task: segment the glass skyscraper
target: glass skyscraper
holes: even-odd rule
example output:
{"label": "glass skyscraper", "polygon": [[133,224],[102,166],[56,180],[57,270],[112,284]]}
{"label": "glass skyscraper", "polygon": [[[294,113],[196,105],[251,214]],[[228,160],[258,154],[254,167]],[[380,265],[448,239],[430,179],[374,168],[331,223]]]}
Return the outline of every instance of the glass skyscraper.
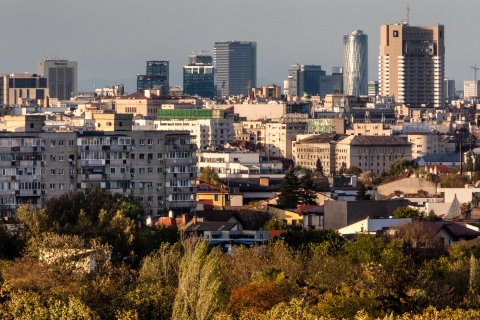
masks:
{"label": "glass skyscraper", "polygon": [[344,94],[353,96],[368,95],[368,36],[361,30],[356,30],[344,36],[343,40],[344,46],[343,73],[343,84]]}
{"label": "glass skyscraper", "polygon": [[137,75],[137,92],[142,92],[149,89],[160,89],[162,95],[169,95],[169,61],[146,61],[146,74],[142,75]]}
{"label": "glass skyscraper", "polygon": [[314,96],[320,94],[320,86],[322,78],[326,75],[326,72],[322,69],[320,65],[302,65],[296,64],[291,66],[288,77],[289,79],[289,95],[294,96],[298,96],[300,97],[305,95]]}
{"label": "glass skyscraper", "polygon": [[256,42],[235,41],[225,41],[223,42],[215,42],[214,47],[214,56],[216,71],[216,78],[217,92],[219,97],[224,97],[232,95],[248,95],[252,87],[256,87],[257,71],[257,46]]}
{"label": "glass skyscraper", "polygon": [[215,98],[214,69],[212,62],[212,56],[204,53],[193,53],[189,58],[188,65],[183,67],[183,92],[185,95],[198,96],[208,98]]}

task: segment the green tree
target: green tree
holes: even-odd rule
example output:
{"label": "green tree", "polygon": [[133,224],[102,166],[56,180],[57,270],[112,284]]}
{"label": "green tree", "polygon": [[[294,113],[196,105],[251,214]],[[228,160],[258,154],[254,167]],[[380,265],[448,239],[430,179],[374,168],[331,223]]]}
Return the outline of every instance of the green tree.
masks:
{"label": "green tree", "polygon": [[294,208],[298,205],[299,199],[300,181],[296,174],[295,170],[292,167],[287,173],[281,183],[280,188],[280,192],[277,203],[280,207],[287,208]]}
{"label": "green tree", "polygon": [[218,175],[213,168],[208,166],[209,167],[206,167],[200,168],[200,175],[199,180],[203,181],[212,185],[220,187],[222,184],[222,182]]}
{"label": "green tree", "polygon": [[299,187],[300,185],[298,201],[300,204],[307,205],[317,205],[316,198],[316,193],[315,186],[313,181],[312,174],[311,170],[304,170],[304,174],[303,175],[299,180]]}
{"label": "green tree", "polygon": [[462,176],[457,174],[445,174],[447,175],[442,175],[440,178],[440,184],[442,188],[463,188],[468,181],[468,179],[466,176]]}
{"label": "green tree", "polygon": [[359,168],[355,166],[351,166],[351,167],[345,170],[345,174],[359,176],[361,173],[362,175],[362,170]]}
{"label": "green tree", "polygon": [[395,177],[399,176],[402,173],[406,170],[410,169],[415,170],[418,166],[418,164],[413,160],[400,159],[390,164],[388,168],[384,171],[383,175],[387,175]]}
{"label": "green tree", "polygon": [[417,209],[414,209],[410,207],[399,207],[394,211],[393,216],[396,218],[411,218],[413,222],[414,221],[425,221],[426,219],[425,215]]}
{"label": "green tree", "polygon": [[219,257],[217,253],[209,253],[208,244],[204,241],[198,241],[188,240],[184,242],[185,252],[180,264],[178,286],[173,308],[173,319],[184,320],[207,320],[212,318],[214,313],[219,309],[224,298],[220,273]]}
{"label": "green tree", "polygon": [[323,177],[324,175],[324,171],[322,163],[323,162],[319,159],[321,158],[317,158],[315,171],[318,175]]}

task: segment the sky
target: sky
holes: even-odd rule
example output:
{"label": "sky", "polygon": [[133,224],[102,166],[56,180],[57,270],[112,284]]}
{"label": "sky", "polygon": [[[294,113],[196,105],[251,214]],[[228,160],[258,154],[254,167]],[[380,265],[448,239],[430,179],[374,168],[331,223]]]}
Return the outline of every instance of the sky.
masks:
{"label": "sky", "polygon": [[[170,85],[182,85],[182,67],[193,50],[213,51],[213,42],[227,40],[257,41],[257,65],[258,85],[276,83],[281,85],[286,78],[290,64],[320,64],[329,74],[332,67],[342,65],[343,35],[357,29],[365,30],[369,37],[369,80],[376,80],[378,76],[378,51],[380,25],[398,22],[406,17],[407,0],[181,0],[0,0],[1,27],[0,73],[38,72],[39,62],[46,57],[56,57],[79,61],[79,90],[92,91],[94,87],[124,83],[130,93],[135,90],[136,75],[145,73],[145,60],[170,60]],[[463,79],[473,79],[473,70],[469,68],[476,63],[480,64],[480,20],[480,0],[410,0],[410,24],[423,26],[439,24],[445,25],[446,58],[446,76],[457,81],[457,89],[463,89]]]}

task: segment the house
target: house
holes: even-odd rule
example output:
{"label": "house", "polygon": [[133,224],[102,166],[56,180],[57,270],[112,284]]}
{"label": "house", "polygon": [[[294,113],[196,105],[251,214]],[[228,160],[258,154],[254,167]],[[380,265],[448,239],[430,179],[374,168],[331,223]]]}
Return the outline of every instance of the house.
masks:
{"label": "house", "polygon": [[324,229],[329,230],[338,230],[352,224],[362,220],[368,217],[373,218],[386,218],[391,217],[396,209],[408,206],[408,201],[401,199],[396,199],[394,200],[379,200],[375,201],[371,200],[355,201],[333,201],[325,202],[324,207]]}
{"label": "house", "polygon": [[222,252],[231,254],[232,250],[235,245],[241,245],[250,246],[255,245],[266,244],[270,239],[270,231],[244,230],[222,230],[220,231],[205,231],[203,235],[206,240],[212,245],[219,246],[222,248]]}
{"label": "house", "polygon": [[209,205],[213,207],[221,208],[226,207],[229,193],[227,189],[213,185],[204,181],[198,180],[196,185],[197,187],[197,193],[196,198],[198,202]]}
{"label": "house", "polygon": [[404,194],[417,194],[421,192],[425,194],[432,195],[437,194],[436,187],[434,183],[428,180],[422,178],[418,178],[414,176],[409,176],[385,183],[378,186],[376,192],[376,196],[378,200],[384,199],[390,196],[396,192],[396,191],[400,191]]}
{"label": "house", "polygon": [[451,167],[454,166],[460,166],[460,155],[458,154],[428,154],[423,156],[422,156],[415,159],[415,160],[420,167],[424,167],[428,165],[446,165]]}
{"label": "house", "polygon": [[186,223],[182,230],[187,234],[194,234],[198,236],[204,236],[205,232],[212,231],[237,231],[243,229],[240,223],[232,222],[213,221],[209,221],[203,218],[199,218],[195,216],[190,221]]}
{"label": "house", "polygon": [[296,209],[286,209],[269,205],[268,204],[267,211],[273,215],[276,219],[285,221],[288,225],[303,225],[303,216],[296,211]]}
{"label": "house", "polygon": [[302,205],[297,206],[297,212],[303,216],[303,227],[307,229],[323,229],[324,206]]}
{"label": "house", "polygon": [[480,232],[473,230],[462,225],[457,223],[444,221],[432,222],[415,222],[421,225],[425,233],[429,233],[442,240],[443,244],[446,246],[451,245],[456,242],[470,240],[478,238],[480,236]]}
{"label": "house", "polygon": [[404,224],[412,222],[412,218],[391,218],[379,219],[367,217],[367,218],[347,226],[338,230],[339,234],[346,236],[352,236],[358,234],[358,233],[375,234],[379,231],[381,231]]}

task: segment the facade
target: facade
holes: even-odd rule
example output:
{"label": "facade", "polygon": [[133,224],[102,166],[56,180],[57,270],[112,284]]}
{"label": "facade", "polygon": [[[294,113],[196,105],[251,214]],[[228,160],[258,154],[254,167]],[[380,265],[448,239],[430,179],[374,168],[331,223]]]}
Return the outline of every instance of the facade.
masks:
{"label": "facade", "polygon": [[212,59],[211,55],[193,53],[189,58],[189,64],[183,67],[183,94],[186,95],[197,96],[211,99],[215,97],[214,68],[212,64]]}
{"label": "facade", "polygon": [[380,96],[394,96],[397,102],[413,106],[428,105],[439,107],[444,105],[445,97],[444,83],[445,73],[445,65],[444,26],[440,25],[429,27],[410,26],[406,24],[398,24],[394,25],[385,25],[381,26],[380,41],[379,74],[380,90]]}
{"label": "facade", "polygon": [[412,143],[412,159],[416,159],[424,156],[428,154],[454,154],[456,151],[456,143],[452,141],[448,141],[445,136],[440,135],[435,133],[409,133],[407,136],[408,142]]}
{"label": "facade", "polygon": [[23,99],[32,100],[36,102],[40,101],[41,106],[45,104],[45,100],[49,95],[49,91],[47,85],[47,79],[35,74],[23,73],[25,74],[5,74],[0,77],[0,103],[4,105],[21,105]]}
{"label": "facade", "polygon": [[235,140],[241,140],[248,141],[253,144],[260,144],[265,151],[266,156],[271,157],[280,157],[292,159],[292,144],[296,139],[298,135],[306,132],[307,127],[307,123],[288,123],[276,122],[254,121],[244,121],[241,123],[235,123],[234,127],[235,133]]}
{"label": "facade", "polygon": [[322,99],[328,94],[334,94],[343,93],[344,89],[343,88],[343,68],[339,67],[332,67],[332,75],[323,75],[320,80],[320,92],[319,94]]}
{"label": "facade", "polygon": [[393,130],[388,126],[382,123],[376,122],[356,122],[352,124],[352,128],[345,131],[348,135],[379,136],[388,136],[392,135]]}
{"label": "facade", "polygon": [[195,139],[198,149],[203,150],[222,150],[226,143],[233,141],[234,137],[233,123],[232,119],[223,119],[225,118],[215,119],[172,119],[168,120],[164,119],[154,121],[154,125],[157,130],[166,131],[171,131],[186,130],[190,132],[197,139]]}
{"label": "facade", "polygon": [[464,83],[464,98],[467,99],[475,98],[480,97],[480,92],[479,90],[480,88],[479,83],[480,85],[480,81],[475,82],[474,80],[465,80]]}
{"label": "facade", "polygon": [[455,99],[456,95],[456,89],[455,80],[451,79],[445,78],[444,82],[446,98],[447,102],[450,102]]}
{"label": "facade", "polygon": [[118,131],[48,132],[37,130],[29,131],[29,119],[25,119],[27,126],[27,132],[0,132],[0,215],[12,215],[20,204],[27,203],[40,207],[50,198],[60,196],[64,193],[96,186],[110,192],[138,198],[145,208],[147,214],[157,215],[170,210],[174,213],[191,213],[196,206],[195,195],[196,166],[194,156],[196,148],[191,135],[187,132],[139,131]]}
{"label": "facade", "polygon": [[292,96],[302,97],[305,95],[313,96],[320,95],[320,84],[322,77],[326,75],[326,72],[322,69],[320,65],[304,65],[296,64],[291,66],[288,76],[289,86],[288,84],[289,91],[289,95]]}
{"label": "facade", "polygon": [[369,81],[368,84],[368,96],[370,97],[374,97],[378,96],[379,92],[379,82],[377,81]]}
{"label": "facade", "polygon": [[160,89],[161,95],[165,96],[169,96],[169,61],[146,61],[146,74],[141,75],[137,75],[137,92],[143,92],[144,90],[155,89]]}
{"label": "facade", "polygon": [[40,69],[39,74],[47,79],[50,98],[56,98],[59,100],[70,100],[70,98],[77,95],[78,91],[78,64],[76,61],[60,60],[45,60],[40,63]]}
{"label": "facade", "polygon": [[354,96],[367,95],[368,91],[367,85],[368,79],[368,36],[361,30],[356,30],[344,36],[343,40],[344,46],[343,71],[343,84],[344,94]]}
{"label": "facade", "polygon": [[411,159],[412,148],[410,143],[400,137],[394,136],[350,136],[338,142],[336,149],[336,157],[337,173],[343,167],[349,168],[353,166],[359,168],[363,171],[370,171],[379,176],[383,171],[389,167],[392,162],[402,159]]}
{"label": "facade", "polygon": [[215,42],[214,47],[214,56],[216,71],[216,75],[217,97],[227,97],[233,95],[248,95],[251,88],[256,87],[257,81],[257,46],[256,42],[238,41],[226,41],[222,42]]}
{"label": "facade", "polygon": [[336,170],[335,155],[336,142],[346,137],[345,136],[331,133],[327,133],[323,134],[313,135],[307,138],[294,142],[292,148],[292,156],[296,166],[300,166],[304,168],[308,168],[312,170],[316,170],[317,161],[320,160],[322,165],[324,175],[329,176],[335,174]]}

